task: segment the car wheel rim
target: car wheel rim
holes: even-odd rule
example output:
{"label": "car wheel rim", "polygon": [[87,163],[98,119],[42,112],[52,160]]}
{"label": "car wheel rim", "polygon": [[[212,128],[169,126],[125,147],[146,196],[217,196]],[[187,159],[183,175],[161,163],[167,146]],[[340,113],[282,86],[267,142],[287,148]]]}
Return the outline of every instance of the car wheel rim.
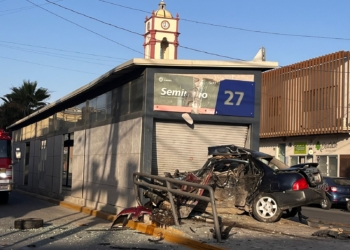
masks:
{"label": "car wheel rim", "polygon": [[277,212],[278,206],[275,200],[270,197],[263,197],[259,199],[256,205],[256,210],[261,217],[266,218],[270,218],[274,216]]}
{"label": "car wheel rim", "polygon": [[323,208],[327,207],[327,203],[328,203],[326,199],[324,199],[323,201],[322,199],[321,205]]}

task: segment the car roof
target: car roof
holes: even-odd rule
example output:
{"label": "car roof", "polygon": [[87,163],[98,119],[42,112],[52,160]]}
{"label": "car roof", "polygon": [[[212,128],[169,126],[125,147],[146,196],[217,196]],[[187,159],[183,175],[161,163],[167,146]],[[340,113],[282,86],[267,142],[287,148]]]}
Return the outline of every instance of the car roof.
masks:
{"label": "car roof", "polygon": [[244,151],[249,151],[247,152],[251,153],[252,156],[258,158],[273,158],[273,156],[262,152],[249,149],[243,148],[242,149],[246,150]]}
{"label": "car roof", "polygon": [[208,154],[230,154],[230,151],[232,154],[236,153],[240,154],[245,153],[250,154],[255,158],[273,158],[273,156],[262,152],[246,148],[237,146],[233,144],[229,144],[231,145],[223,145],[208,147]]}

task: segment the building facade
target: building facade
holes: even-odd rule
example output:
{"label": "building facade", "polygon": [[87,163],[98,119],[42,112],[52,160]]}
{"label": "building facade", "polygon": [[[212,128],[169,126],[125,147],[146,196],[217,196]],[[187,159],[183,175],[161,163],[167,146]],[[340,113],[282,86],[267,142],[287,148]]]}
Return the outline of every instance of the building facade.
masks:
{"label": "building facade", "polygon": [[13,132],[13,151],[21,151],[23,157],[14,164],[14,177],[17,188],[39,194],[64,200],[108,212],[115,213],[126,207],[135,205],[132,174],[136,171],[161,175],[165,172],[184,171],[194,170],[202,167],[207,157],[207,146],[233,144],[259,149],[260,103],[260,93],[261,72],[278,66],[274,62],[250,62],[249,66],[244,62],[198,61],[189,60],[133,59],[108,72],[94,81],[10,126]]}
{"label": "building facade", "polygon": [[262,82],[260,150],[273,155],[290,165],[306,162],[318,162],[321,172],[327,176],[335,176],[350,177],[350,130],[349,109],[350,105],[349,74],[350,70],[349,61],[350,52],[341,51],[333,54],[326,55],[263,73]]}

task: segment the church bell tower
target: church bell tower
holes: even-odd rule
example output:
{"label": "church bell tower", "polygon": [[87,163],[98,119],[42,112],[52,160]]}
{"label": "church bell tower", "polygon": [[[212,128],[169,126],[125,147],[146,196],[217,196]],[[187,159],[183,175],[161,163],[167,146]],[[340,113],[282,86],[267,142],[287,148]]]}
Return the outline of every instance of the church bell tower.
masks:
{"label": "church bell tower", "polygon": [[145,24],[144,45],[144,58],[149,59],[177,59],[178,47],[178,37],[180,33],[178,31],[179,17],[178,13],[175,19],[170,12],[166,10],[166,5],[164,1],[160,1],[158,10],[152,12],[152,16],[150,18],[146,17]]}

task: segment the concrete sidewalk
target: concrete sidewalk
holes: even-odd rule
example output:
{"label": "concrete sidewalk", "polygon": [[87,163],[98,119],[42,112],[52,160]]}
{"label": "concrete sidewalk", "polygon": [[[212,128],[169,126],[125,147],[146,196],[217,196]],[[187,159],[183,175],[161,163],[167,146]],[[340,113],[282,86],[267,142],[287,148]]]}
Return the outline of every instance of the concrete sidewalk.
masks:
{"label": "concrete sidewalk", "polygon": [[[183,219],[180,226],[173,226],[165,228],[161,228],[151,225],[138,222],[129,221],[127,227],[148,235],[192,249],[231,249],[235,248],[244,249],[278,249],[282,247],[285,249],[297,249],[334,247],[347,248],[350,244],[350,240],[340,240],[333,237],[317,237],[312,235],[317,232],[331,228],[335,231],[339,230],[334,225],[330,225],[323,227],[316,222],[310,223],[310,221],[304,221],[301,223],[295,219],[290,220],[282,219],[278,222],[274,223],[261,223],[246,215],[221,215],[225,228],[230,227],[229,238],[219,243],[213,237],[211,232],[214,227],[213,223],[207,223],[199,220],[187,219]],[[19,192],[38,198],[46,200],[50,202],[69,209],[107,220],[111,222],[116,218],[116,215],[109,214],[86,207],[84,207],[64,201],[60,201],[46,197],[17,190]]]}
{"label": "concrete sidewalk", "polygon": [[[171,227],[163,228],[156,227],[155,225],[148,225],[144,223],[129,221],[126,227],[136,230],[141,233],[155,237],[155,240],[163,240],[183,246],[190,249],[208,249],[218,250],[223,248],[214,245],[210,245],[200,241],[193,237],[188,237],[182,227],[176,228]],[[25,195],[44,200],[59,206],[75,211],[86,214],[90,216],[94,216],[111,222],[110,226],[115,219],[116,215],[103,212],[90,208],[64,201],[61,201],[44,196],[36,194],[30,193],[20,190],[14,190],[14,191]]]}
{"label": "concrete sidewalk", "polygon": [[[97,250],[118,249],[161,250],[165,249],[176,250],[185,250],[190,248],[163,240],[159,240],[159,237],[141,233],[139,231],[126,228],[122,228],[111,230],[111,221],[99,218],[100,214],[98,212],[96,217],[89,215],[95,213],[89,209],[79,209],[71,204],[62,203],[43,197],[27,195],[26,193],[12,192],[10,195],[10,200],[8,204],[0,204],[0,249],[17,249],[22,250],[26,249],[71,250],[75,249],[80,250]],[[15,226],[17,220],[28,222],[40,220],[43,221],[43,225],[33,229],[16,229]]]}

